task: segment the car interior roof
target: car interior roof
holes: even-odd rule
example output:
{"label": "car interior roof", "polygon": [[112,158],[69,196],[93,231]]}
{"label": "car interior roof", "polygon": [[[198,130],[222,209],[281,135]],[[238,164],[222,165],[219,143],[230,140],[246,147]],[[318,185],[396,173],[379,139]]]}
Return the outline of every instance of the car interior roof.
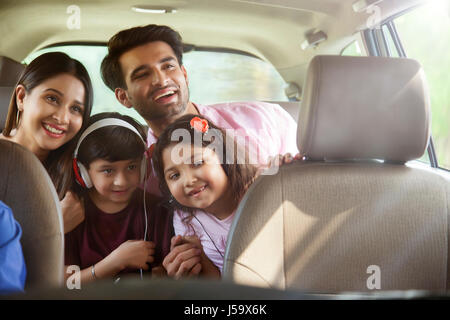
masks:
{"label": "car interior roof", "polygon": [[[56,43],[72,41],[93,42],[105,42],[118,31],[130,27],[152,23],[168,25],[181,33],[184,42],[198,46],[203,46],[234,49],[247,52],[269,62],[275,66],[285,80],[302,84],[308,62],[317,54],[339,54],[343,47],[351,42],[355,33],[359,30],[366,28],[367,20],[373,13],[369,11],[354,12],[352,6],[355,0],[220,0],[155,0],[150,3],[155,7],[162,6],[176,9],[176,13],[166,14],[149,14],[136,12],[130,9],[140,3],[132,0],[114,0],[78,1],[77,5],[80,9],[81,27],[72,30],[67,27],[67,20],[70,15],[69,6],[74,5],[72,0],[56,0],[28,1],[5,0],[0,3],[0,28],[3,37],[0,46],[0,54],[21,61],[30,53],[43,47]],[[377,2],[381,19],[419,4],[425,0],[399,0]],[[302,50],[301,45],[307,34],[321,30],[327,35],[327,40],[317,48]]]}

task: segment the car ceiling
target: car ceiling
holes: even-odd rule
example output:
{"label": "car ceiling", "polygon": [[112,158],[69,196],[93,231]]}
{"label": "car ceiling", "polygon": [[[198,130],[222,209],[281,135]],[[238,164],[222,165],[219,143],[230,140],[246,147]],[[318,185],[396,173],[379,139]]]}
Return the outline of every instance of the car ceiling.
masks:
{"label": "car ceiling", "polygon": [[[198,46],[217,47],[241,50],[253,54],[274,65],[286,81],[292,81],[301,84],[307,63],[315,54],[339,54],[343,47],[351,42],[355,33],[360,30],[366,28],[367,20],[374,13],[365,11],[358,13],[353,11],[352,6],[357,0],[155,0],[150,1],[140,0],[98,0],[94,1],[54,0],[27,1],[4,0],[0,1],[0,32],[2,39],[0,46],[0,54],[21,61],[31,52],[48,45],[65,42],[105,42],[118,31],[126,28],[153,23],[169,25],[181,33],[184,42]],[[427,0],[385,0],[376,4],[380,9],[381,20]],[[319,30],[325,32],[328,39],[316,48],[300,49],[306,34]],[[132,11],[131,7],[136,5],[161,6],[175,8],[177,12],[168,14],[151,14]],[[81,29],[70,30],[66,24],[71,13],[67,13],[67,9],[71,4],[80,7]],[[374,0],[364,0],[369,3]]]}

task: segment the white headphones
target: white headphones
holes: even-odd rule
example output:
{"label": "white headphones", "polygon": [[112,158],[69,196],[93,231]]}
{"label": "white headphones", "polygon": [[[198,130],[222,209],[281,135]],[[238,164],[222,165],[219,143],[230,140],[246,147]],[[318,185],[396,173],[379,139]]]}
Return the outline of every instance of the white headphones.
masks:
{"label": "white headphones", "polygon": [[[79,148],[82,142],[89,134],[98,129],[108,126],[118,126],[127,128],[135,133],[140,139],[144,145],[145,149],[147,148],[146,143],[136,128],[129,123],[123,120],[115,118],[106,118],[98,121],[89,126],[83,133],[80,138],[74,152],[73,159],[73,168],[75,175],[76,180],[82,187],[87,188],[92,188],[93,185],[88,173],[88,171],[84,165],[78,161],[77,157]],[[141,185],[144,181],[146,173],[146,158],[144,153],[142,157],[141,165],[140,178]]]}

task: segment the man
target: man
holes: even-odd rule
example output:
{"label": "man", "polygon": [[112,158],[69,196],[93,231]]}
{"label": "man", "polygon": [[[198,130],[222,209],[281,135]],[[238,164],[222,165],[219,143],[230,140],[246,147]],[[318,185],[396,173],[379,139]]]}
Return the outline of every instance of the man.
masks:
{"label": "man", "polygon": [[[195,103],[189,100],[188,77],[187,72],[182,63],[183,46],[181,37],[176,31],[166,26],[148,25],[143,27],[137,27],[121,31],[112,37],[108,43],[108,54],[104,59],[101,66],[102,77],[105,83],[115,94],[118,101],[127,108],[134,108],[146,121],[149,127],[148,138],[148,145],[155,143],[159,134],[171,123],[185,114],[200,114],[208,118],[218,126],[229,130],[233,130],[232,134],[240,141],[248,140],[247,147],[251,155],[256,155],[257,163],[266,164],[269,158],[282,154],[288,154],[286,159],[289,163],[292,154],[297,154],[296,137],[296,123],[288,113],[278,105],[258,102],[234,103],[224,103],[207,106]],[[155,178],[151,176],[148,190],[152,193],[160,194]],[[175,268],[171,264],[168,271],[169,275],[184,274],[178,272],[180,265],[175,263]]]}

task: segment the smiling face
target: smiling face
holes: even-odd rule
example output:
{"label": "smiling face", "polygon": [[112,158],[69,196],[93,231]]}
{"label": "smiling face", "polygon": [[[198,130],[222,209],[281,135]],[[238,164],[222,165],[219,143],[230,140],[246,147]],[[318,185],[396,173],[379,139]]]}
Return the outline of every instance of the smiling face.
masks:
{"label": "smiling face", "polygon": [[90,163],[88,171],[89,176],[94,187],[89,190],[89,195],[98,208],[108,213],[115,213],[123,209],[128,205],[133,193],[139,185],[140,181],[140,167],[142,159],[133,159],[111,162],[102,159],[98,159]]}
{"label": "smiling face", "polygon": [[119,60],[127,89],[116,89],[116,95],[120,102],[128,107],[133,107],[146,121],[155,121],[176,118],[184,114],[188,104],[189,98],[188,84],[186,71],[183,66],[179,65],[175,54],[172,49],[167,43],[160,41],[155,41],[134,48],[124,53]]}
{"label": "smiling face", "polygon": [[211,149],[207,147],[200,147],[184,144],[182,149],[174,143],[162,151],[162,158],[164,165],[164,178],[171,193],[176,200],[183,206],[202,209],[208,212],[214,213],[223,208],[230,188],[229,184],[229,180],[224,171],[215,152]]}
{"label": "smiling face", "polygon": [[50,151],[57,149],[73,138],[81,128],[83,120],[85,94],[85,90],[81,81],[69,74],[61,74],[44,81],[27,93],[25,89],[21,84],[16,89],[18,109],[21,111],[21,119],[14,140],[23,145],[39,156],[46,155]]}

